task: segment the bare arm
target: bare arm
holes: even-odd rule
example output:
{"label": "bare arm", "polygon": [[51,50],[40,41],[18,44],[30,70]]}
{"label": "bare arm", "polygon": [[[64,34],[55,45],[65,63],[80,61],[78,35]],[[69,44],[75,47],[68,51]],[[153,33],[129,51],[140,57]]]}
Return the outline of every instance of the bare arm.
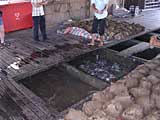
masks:
{"label": "bare arm", "polygon": [[104,14],[102,13],[108,9],[108,4],[106,4],[105,8],[102,10],[101,11],[96,8],[94,3],[93,5],[92,3],[92,8],[94,12],[100,14]]}
{"label": "bare arm", "polygon": [[47,1],[44,1],[40,2],[32,2],[32,5],[35,7],[40,7],[47,4],[49,2]]}
{"label": "bare arm", "polygon": [[43,5],[49,4],[48,3],[48,1],[46,0],[44,1],[43,1],[38,4]]}
{"label": "bare arm", "polygon": [[93,10],[95,13],[99,13],[99,11],[95,6],[95,4],[91,4],[93,5],[91,6]]}

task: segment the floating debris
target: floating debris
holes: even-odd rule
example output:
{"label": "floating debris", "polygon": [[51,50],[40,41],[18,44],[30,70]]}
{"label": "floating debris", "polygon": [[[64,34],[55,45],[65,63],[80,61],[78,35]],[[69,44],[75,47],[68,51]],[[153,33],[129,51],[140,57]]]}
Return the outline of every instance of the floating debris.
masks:
{"label": "floating debris", "polygon": [[79,68],[83,71],[89,74],[107,82],[111,82],[111,81],[116,79],[116,78],[115,74],[119,74],[122,70],[121,66],[117,63],[113,63],[102,59],[103,60],[100,60],[98,55],[96,55],[96,61],[94,62],[89,61],[89,60],[85,62],[86,63],[80,65]]}

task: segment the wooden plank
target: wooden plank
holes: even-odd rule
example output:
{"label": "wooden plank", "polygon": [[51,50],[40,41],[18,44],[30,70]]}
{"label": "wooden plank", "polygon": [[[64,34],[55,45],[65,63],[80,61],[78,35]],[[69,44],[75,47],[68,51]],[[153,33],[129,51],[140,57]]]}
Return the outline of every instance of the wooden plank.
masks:
{"label": "wooden plank", "polygon": [[14,81],[15,80],[9,79],[9,81],[15,88],[16,89],[21,92],[21,93],[28,101],[29,102],[30,102],[32,106],[36,109],[38,110],[36,111],[42,112],[43,115],[44,113],[44,117],[45,119],[44,120],[46,119],[49,120],[49,118],[52,118],[53,119],[50,113],[46,107],[44,106],[46,105],[44,101],[43,103],[43,99],[42,101],[39,97],[35,97],[37,96],[35,95],[30,91],[26,89],[28,88],[22,87],[22,84],[21,86]]}
{"label": "wooden plank", "polygon": [[39,62],[40,61],[31,59],[31,55],[33,51],[28,48],[24,47],[23,48],[23,49],[19,47],[23,46],[20,44],[22,46],[17,46],[18,50],[14,51],[16,50],[13,48],[8,48],[7,50],[12,54],[24,60],[29,60],[29,64],[31,64],[31,66],[35,67],[39,66],[38,62],[39,64]]}
{"label": "wooden plank", "polygon": [[[37,96],[23,85],[21,83],[20,87],[21,87],[24,92],[25,90],[25,94],[28,98],[29,99],[35,104],[38,106],[42,106],[43,107],[43,111],[50,116],[51,116],[51,114],[54,116],[58,115],[59,112],[58,111],[57,112],[55,108],[54,112],[50,113],[50,112],[46,106],[47,106],[45,102],[39,97]],[[54,109],[53,107],[52,111]]]}
{"label": "wooden plank", "polygon": [[[22,112],[20,113],[19,111],[23,111],[21,109],[16,107],[15,109],[16,102],[15,104],[12,100],[11,100],[7,94],[7,91],[8,89],[4,82],[6,79],[7,81],[7,77],[5,75],[0,72],[0,78],[1,76],[0,83],[0,110],[6,113],[10,119],[17,120],[26,120],[24,117],[23,113]],[[8,109],[11,109],[12,113],[9,112]],[[12,110],[12,109],[14,109],[14,114]],[[4,107],[4,103],[5,101],[5,105]],[[7,109],[6,107],[7,104]],[[16,109],[16,113],[15,111]],[[7,117],[6,119],[8,119]],[[17,110],[18,109],[18,112]]]}
{"label": "wooden plank", "polygon": [[47,116],[40,110],[38,110],[40,109],[36,107],[38,106],[36,106],[27,99],[25,95],[24,97],[24,94],[20,93],[22,92],[20,91],[14,86],[16,84],[15,82],[13,86],[12,82],[13,84],[13,82],[10,81],[12,80],[6,80],[5,82],[7,86],[8,86],[11,91],[9,91],[13,94],[8,93],[13,100],[19,105],[24,112],[26,116],[33,119],[34,120],[47,120],[48,116]]}
{"label": "wooden plank", "polygon": [[[38,65],[39,64],[35,64],[31,62],[33,61],[29,62],[31,63],[21,66],[19,70],[16,71],[20,72],[11,77],[14,77],[22,74],[23,75],[28,73],[28,71],[32,71],[32,70],[36,69],[36,68]],[[12,56],[16,56],[12,53],[7,51],[4,52],[8,54],[6,55],[10,55],[8,57]],[[17,61],[19,60],[14,57],[11,58],[15,61]],[[23,58],[22,57],[22,59],[23,59]],[[41,65],[39,65],[39,66],[40,66]]]}
{"label": "wooden plank", "polygon": [[36,51],[38,50],[41,51],[47,49],[46,47],[42,45],[38,42],[35,43],[35,41],[30,41],[32,42],[29,41],[25,42],[27,41],[23,41],[24,44],[22,45],[27,46]]}
{"label": "wooden plank", "polygon": [[[15,61],[16,62],[21,61],[19,60],[12,54],[10,53],[12,52],[8,52],[8,51],[4,49],[5,50],[1,51],[4,56],[5,54],[5,57],[8,58],[4,60],[8,60],[6,61],[11,62],[12,65]],[[26,72],[22,69],[18,69],[20,70],[14,70],[16,71],[20,74]]]}
{"label": "wooden plank", "polygon": [[9,47],[8,45],[8,49],[14,50],[11,52],[21,53],[21,55],[30,56],[30,55],[33,51],[33,50],[25,46],[18,41],[16,43],[12,43]]}
{"label": "wooden plank", "polygon": [[[5,94],[7,88],[4,83],[5,82],[2,82],[8,78],[1,72],[0,73],[0,96],[2,96]],[[1,98],[2,97],[0,97],[0,98]]]}
{"label": "wooden plank", "polygon": [[0,61],[0,66],[11,76],[17,74],[17,70],[16,72],[13,68],[8,69],[7,67],[9,66],[9,63],[6,63],[6,60],[1,59],[4,57],[1,55],[2,54],[0,51],[0,56],[1,56]]}
{"label": "wooden plank", "polygon": [[[28,52],[29,50],[27,50],[27,48],[20,49],[15,51],[14,49],[11,49],[9,48],[9,49],[6,49],[13,54],[18,57],[22,59],[29,59],[31,62],[30,62],[34,66],[34,65],[37,66],[38,64],[37,63],[39,63],[39,61],[38,60],[34,60],[31,58],[31,55],[33,53],[33,51],[32,52]],[[27,50],[27,51],[26,50]]]}
{"label": "wooden plank", "polygon": [[6,120],[10,120],[8,119],[13,120],[29,120],[25,118],[27,117],[23,114],[23,113],[22,109],[12,100],[8,94],[5,94],[5,96],[4,94],[0,100],[0,115]]}

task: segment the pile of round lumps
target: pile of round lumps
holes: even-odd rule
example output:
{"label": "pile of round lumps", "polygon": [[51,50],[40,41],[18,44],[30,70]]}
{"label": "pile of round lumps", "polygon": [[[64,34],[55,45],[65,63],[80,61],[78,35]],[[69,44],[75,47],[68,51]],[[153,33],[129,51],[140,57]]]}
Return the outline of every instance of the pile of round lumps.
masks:
{"label": "pile of round lumps", "polygon": [[117,82],[111,84],[110,87],[105,88],[103,91],[99,91],[93,94],[92,98],[89,102],[84,103],[82,109],[70,109],[66,115],[65,114],[64,120],[160,120],[160,66],[160,58],[158,58],[139,66],[135,69],[132,71],[122,79],[117,81]]}
{"label": "pile of round lumps", "polygon": [[[118,21],[110,19],[109,19],[107,20],[106,21],[106,28],[105,35],[109,37],[106,37],[110,40],[121,40],[125,39],[129,37],[137,34],[144,31],[145,29],[146,28],[140,25],[141,24],[129,23],[125,21]],[[91,33],[91,32],[93,21],[91,20],[87,21],[76,21],[70,24],[72,25],[70,26],[83,28],[87,31]]]}

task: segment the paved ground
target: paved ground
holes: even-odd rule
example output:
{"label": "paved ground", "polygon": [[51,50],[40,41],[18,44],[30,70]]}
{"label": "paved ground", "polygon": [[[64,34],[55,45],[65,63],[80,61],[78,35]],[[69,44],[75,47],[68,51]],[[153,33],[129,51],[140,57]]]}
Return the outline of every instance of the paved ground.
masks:
{"label": "paved ground", "polygon": [[125,19],[126,18],[122,19],[118,19],[120,20],[124,20],[130,23],[137,23],[141,24],[141,25],[146,27],[146,31],[153,30],[154,29],[158,29],[160,24],[160,10],[149,10],[151,11],[146,11],[137,16],[133,18]]}

